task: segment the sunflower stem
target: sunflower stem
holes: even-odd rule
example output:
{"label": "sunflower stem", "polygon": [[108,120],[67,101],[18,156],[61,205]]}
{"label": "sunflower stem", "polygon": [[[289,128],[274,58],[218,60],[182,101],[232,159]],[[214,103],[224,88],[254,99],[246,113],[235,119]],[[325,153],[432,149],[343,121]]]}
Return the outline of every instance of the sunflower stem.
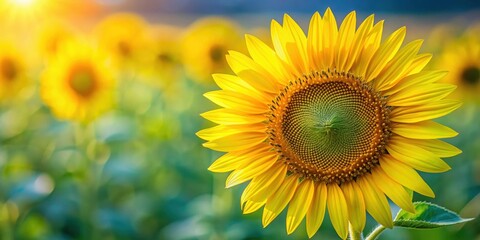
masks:
{"label": "sunflower stem", "polygon": [[350,223],[349,224],[349,232],[350,240],[364,240],[362,232],[360,232],[356,231]]}
{"label": "sunflower stem", "polygon": [[385,227],[381,226],[383,225],[379,225],[364,239],[367,240],[373,240],[377,239],[380,234],[385,230]]}

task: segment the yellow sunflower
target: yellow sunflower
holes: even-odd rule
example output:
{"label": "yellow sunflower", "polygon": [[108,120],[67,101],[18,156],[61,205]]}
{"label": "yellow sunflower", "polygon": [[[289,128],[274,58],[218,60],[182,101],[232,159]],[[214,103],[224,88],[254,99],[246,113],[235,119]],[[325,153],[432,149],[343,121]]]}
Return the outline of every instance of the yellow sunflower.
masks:
{"label": "yellow sunflower", "polygon": [[1,41],[0,44],[0,99],[1,101],[12,98],[15,96],[28,84],[28,80],[26,72],[27,71],[24,56],[17,48],[13,43],[5,41]]}
{"label": "yellow sunflower", "polygon": [[149,42],[145,47],[149,49],[142,68],[142,73],[148,81],[150,83],[161,88],[165,88],[180,78],[181,71],[180,64],[180,48],[179,40],[181,32],[180,29],[171,26],[161,25],[156,25],[151,27],[150,33]]}
{"label": "yellow sunflower", "polygon": [[75,40],[77,35],[74,30],[70,26],[63,22],[59,20],[55,20],[49,21],[43,25],[41,27],[38,34],[38,46],[41,57],[49,60],[55,57],[58,51],[64,44],[69,42]]}
{"label": "yellow sunflower", "polygon": [[480,87],[480,30],[473,28],[466,31],[464,35],[447,43],[441,54],[438,63],[438,67],[445,69],[449,71],[448,75],[444,78],[444,82],[456,84],[459,88],[455,97],[468,100],[479,101]]}
{"label": "yellow sunflower", "polygon": [[378,222],[388,228],[393,227],[391,211],[386,197],[405,210],[413,213],[414,209],[409,189],[432,198],[435,194],[415,170],[436,173],[451,169],[441,158],[457,155],[461,152],[455,147],[437,139],[457,136],[455,131],[431,120],[449,113],[459,107],[461,103],[443,98],[455,89],[454,85],[436,82],[446,74],[441,71],[423,71],[424,66],[429,62],[431,54],[418,54],[422,41],[418,40],[402,45],[406,32],[406,27],[399,28],[382,42],[383,21],[374,23],[374,15],[367,17],[356,30],[356,12],[349,13],[339,27],[331,10],[327,9],[323,17],[316,12],[311,19],[307,36],[290,16],[285,14],[282,25],[275,21],[271,22],[272,49],[254,36],[247,35],[246,40],[249,56],[231,50],[226,59],[236,75],[216,74],[212,76],[222,90],[209,92],[204,95],[222,108],[203,113],[202,116],[219,125],[197,132],[198,136],[206,140],[205,147],[227,153],[215,161],[208,170],[215,172],[231,172],[226,181],[227,188],[250,180],[240,199],[244,214],[263,208],[262,226],[267,226],[288,206],[286,217],[286,229],[288,234],[292,233],[305,217],[308,236],[312,237],[321,225],[327,209],[334,228],[342,240],[347,237],[349,223],[354,231],[361,232],[365,226],[366,210]]}
{"label": "yellow sunflower", "polygon": [[46,105],[50,107],[52,111],[59,119],[72,120],[83,122],[87,122],[92,120],[99,115],[112,108],[114,101],[114,95],[115,81],[109,69],[110,67],[105,57],[86,43],[71,42],[60,49],[56,58],[49,63],[43,73],[41,80],[41,96]]}
{"label": "yellow sunflower", "polygon": [[117,67],[124,68],[126,67],[130,70],[136,70],[139,63],[145,56],[144,46],[145,46],[147,39],[146,37],[148,25],[141,16],[131,13],[116,13],[118,14],[113,14],[107,17],[98,24],[95,29],[95,36],[100,47],[108,51],[113,57],[113,59]]}
{"label": "yellow sunflower", "polygon": [[217,72],[223,72],[228,70],[228,65],[225,59],[228,49],[240,49],[243,43],[240,34],[239,27],[232,21],[226,18],[214,17],[209,17],[198,20],[190,26],[185,35],[182,42],[182,60],[184,64],[187,75],[193,79],[201,83],[209,83],[211,78],[211,74]]}

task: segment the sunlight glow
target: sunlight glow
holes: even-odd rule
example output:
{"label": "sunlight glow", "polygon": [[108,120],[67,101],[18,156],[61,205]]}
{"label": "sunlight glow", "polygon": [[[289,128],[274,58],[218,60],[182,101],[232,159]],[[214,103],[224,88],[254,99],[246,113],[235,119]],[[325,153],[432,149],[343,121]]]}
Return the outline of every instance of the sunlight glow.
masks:
{"label": "sunlight glow", "polygon": [[12,4],[22,7],[26,7],[30,6],[34,4],[35,0],[10,0],[11,4]]}

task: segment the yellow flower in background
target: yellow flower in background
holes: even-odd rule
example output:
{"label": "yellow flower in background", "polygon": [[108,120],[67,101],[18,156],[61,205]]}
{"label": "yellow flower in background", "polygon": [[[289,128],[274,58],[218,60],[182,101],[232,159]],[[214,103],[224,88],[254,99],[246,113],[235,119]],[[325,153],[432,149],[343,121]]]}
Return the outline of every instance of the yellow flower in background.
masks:
{"label": "yellow flower in background", "polygon": [[198,20],[191,25],[187,31],[182,42],[182,60],[185,66],[185,70],[188,76],[201,83],[207,83],[211,82],[211,73],[220,72],[228,71],[228,65],[225,59],[228,50],[233,49],[239,50],[243,45],[240,35],[240,29],[235,23],[228,19],[217,17],[209,17]]}
{"label": "yellow flower in background", "polygon": [[392,216],[387,197],[400,207],[411,212],[415,211],[409,189],[432,198],[434,193],[416,170],[433,173],[443,172],[451,169],[441,158],[454,156],[461,152],[457,148],[438,139],[456,136],[456,131],[431,120],[447,114],[459,107],[461,103],[443,98],[456,89],[454,85],[436,82],[446,75],[441,71],[423,71],[424,66],[430,61],[431,55],[418,53],[423,41],[417,40],[402,45],[406,34],[406,27],[399,28],[382,42],[383,20],[374,24],[374,15],[368,16],[356,30],[356,12],[349,13],[339,27],[331,10],[327,9],[323,17],[316,12],[311,19],[307,36],[290,16],[284,15],[283,25],[272,20],[271,28],[273,49],[254,36],[247,35],[246,40],[249,56],[230,50],[227,60],[235,75],[215,74],[213,78],[222,90],[209,92],[204,95],[222,108],[203,113],[202,116],[219,125],[197,132],[198,136],[206,140],[205,147],[226,153],[212,164],[208,170],[215,172],[231,172],[226,181],[226,188],[250,181],[240,198],[244,214],[263,208],[262,226],[267,226],[288,206],[286,217],[287,234],[293,233],[305,217],[308,236],[312,237],[321,225],[327,210],[334,228],[341,238],[347,238],[349,223],[355,231],[361,232],[365,226],[366,212],[385,227],[392,228]]}
{"label": "yellow flower in background", "polygon": [[145,45],[147,40],[146,36],[148,28],[147,24],[141,16],[131,13],[118,13],[110,15],[101,21],[95,28],[95,36],[98,42],[99,46],[113,56],[115,64],[122,69],[126,67],[130,70],[137,70],[139,64],[145,56]]}
{"label": "yellow flower in background", "polygon": [[480,33],[479,29],[472,28],[464,33],[464,35],[447,43],[442,50],[437,66],[450,71],[444,79],[445,82],[456,84],[459,88],[456,95],[456,98],[478,102],[480,98]]}
{"label": "yellow flower in background", "polygon": [[181,30],[172,26],[160,25],[156,25],[151,27],[148,44],[145,47],[148,51],[141,70],[144,77],[141,79],[146,79],[151,84],[161,88],[166,88],[176,81],[181,77],[181,70],[179,38],[181,34]]}
{"label": "yellow flower in background", "polygon": [[77,38],[77,34],[73,28],[66,23],[59,20],[51,20],[41,26],[38,35],[38,46],[41,57],[49,60],[55,57],[59,49],[65,44],[71,41],[73,41]]}
{"label": "yellow flower in background", "polygon": [[45,103],[59,119],[72,120],[83,122],[88,122],[112,108],[114,101],[115,82],[105,57],[90,46],[84,43],[75,42],[71,42],[60,49],[56,58],[49,62],[41,78],[41,97]]}
{"label": "yellow flower in background", "polygon": [[1,41],[0,44],[0,101],[13,98],[28,84],[28,79],[26,75],[27,70],[23,52],[22,54],[13,43],[5,41]]}

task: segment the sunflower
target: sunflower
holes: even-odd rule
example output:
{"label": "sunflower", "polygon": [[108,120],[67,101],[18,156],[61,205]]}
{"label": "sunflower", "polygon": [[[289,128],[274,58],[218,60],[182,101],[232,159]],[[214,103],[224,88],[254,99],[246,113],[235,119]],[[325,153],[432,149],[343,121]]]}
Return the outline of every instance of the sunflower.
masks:
{"label": "sunflower", "polygon": [[59,20],[51,20],[41,26],[38,35],[38,46],[41,57],[45,58],[49,60],[55,57],[59,49],[67,42],[75,40],[77,37],[75,30],[65,23]]}
{"label": "sunflower", "polygon": [[172,26],[160,25],[155,25],[151,27],[149,37],[149,42],[146,46],[148,49],[148,53],[142,68],[142,74],[148,82],[163,89],[167,87],[176,80],[180,78],[181,69],[180,66],[180,47],[179,41],[181,30]]}
{"label": "sunflower", "polygon": [[0,43],[0,100],[4,100],[12,98],[18,94],[28,83],[26,73],[26,65],[25,60],[22,55],[14,44],[5,40]]}
{"label": "sunflower", "polygon": [[237,49],[241,48],[242,44],[239,27],[232,21],[226,18],[214,17],[209,17],[198,20],[191,25],[187,31],[182,41],[182,60],[184,64],[187,75],[193,79],[201,83],[209,83],[211,78],[211,74],[217,72],[223,72],[228,70],[228,65],[225,59],[228,49]]}
{"label": "sunflower", "polygon": [[41,81],[41,96],[46,105],[50,107],[52,111],[59,119],[72,120],[83,122],[87,122],[92,120],[99,115],[112,107],[114,98],[114,92],[115,82],[110,71],[105,57],[86,43],[72,42],[60,49],[57,57],[50,62],[43,73]]}
{"label": "sunflower", "polygon": [[467,99],[465,100],[479,102],[480,98],[478,96],[480,92],[480,42],[479,29],[471,28],[464,33],[461,37],[452,40],[448,43],[446,45],[442,52],[438,62],[438,67],[449,70],[449,73],[443,80],[448,83],[452,83],[457,85],[459,89],[456,95],[457,98]]}
{"label": "sunflower", "polygon": [[102,20],[96,27],[94,33],[99,45],[102,49],[106,49],[108,53],[112,55],[115,63],[117,67],[124,68],[126,67],[130,70],[136,70],[139,64],[145,56],[144,46],[147,40],[147,34],[148,24],[141,16],[131,13],[117,13],[109,16]]}
{"label": "sunflower", "polygon": [[246,35],[246,43],[250,56],[231,50],[226,59],[236,75],[216,74],[212,76],[221,89],[204,94],[208,99],[222,107],[202,114],[201,116],[219,125],[197,132],[198,136],[206,140],[205,147],[227,153],[216,160],[208,169],[214,172],[231,172],[226,181],[226,188],[250,181],[240,198],[244,214],[263,208],[262,226],[267,226],[288,206],[286,217],[287,234],[293,233],[305,217],[308,236],[312,237],[321,225],[327,210],[334,228],[342,240],[347,237],[349,223],[354,231],[361,232],[365,225],[367,211],[378,222],[388,228],[393,227],[392,216],[387,197],[401,208],[414,212],[410,190],[434,198],[432,190],[415,170],[434,173],[447,171],[451,168],[440,158],[457,155],[461,152],[456,147],[437,139],[457,136],[455,131],[431,120],[450,113],[460,106],[459,102],[443,98],[454,90],[454,85],[436,82],[446,74],[441,71],[423,71],[424,66],[429,62],[431,54],[418,54],[422,41],[416,40],[402,46],[406,31],[405,27],[399,28],[382,42],[383,21],[374,24],[374,15],[368,16],[356,30],[356,12],[348,13],[338,29],[334,14],[328,8],[323,17],[317,11],[311,19],[307,36],[290,16],[285,14],[282,25],[273,20],[270,27],[274,50],[254,36]]}

